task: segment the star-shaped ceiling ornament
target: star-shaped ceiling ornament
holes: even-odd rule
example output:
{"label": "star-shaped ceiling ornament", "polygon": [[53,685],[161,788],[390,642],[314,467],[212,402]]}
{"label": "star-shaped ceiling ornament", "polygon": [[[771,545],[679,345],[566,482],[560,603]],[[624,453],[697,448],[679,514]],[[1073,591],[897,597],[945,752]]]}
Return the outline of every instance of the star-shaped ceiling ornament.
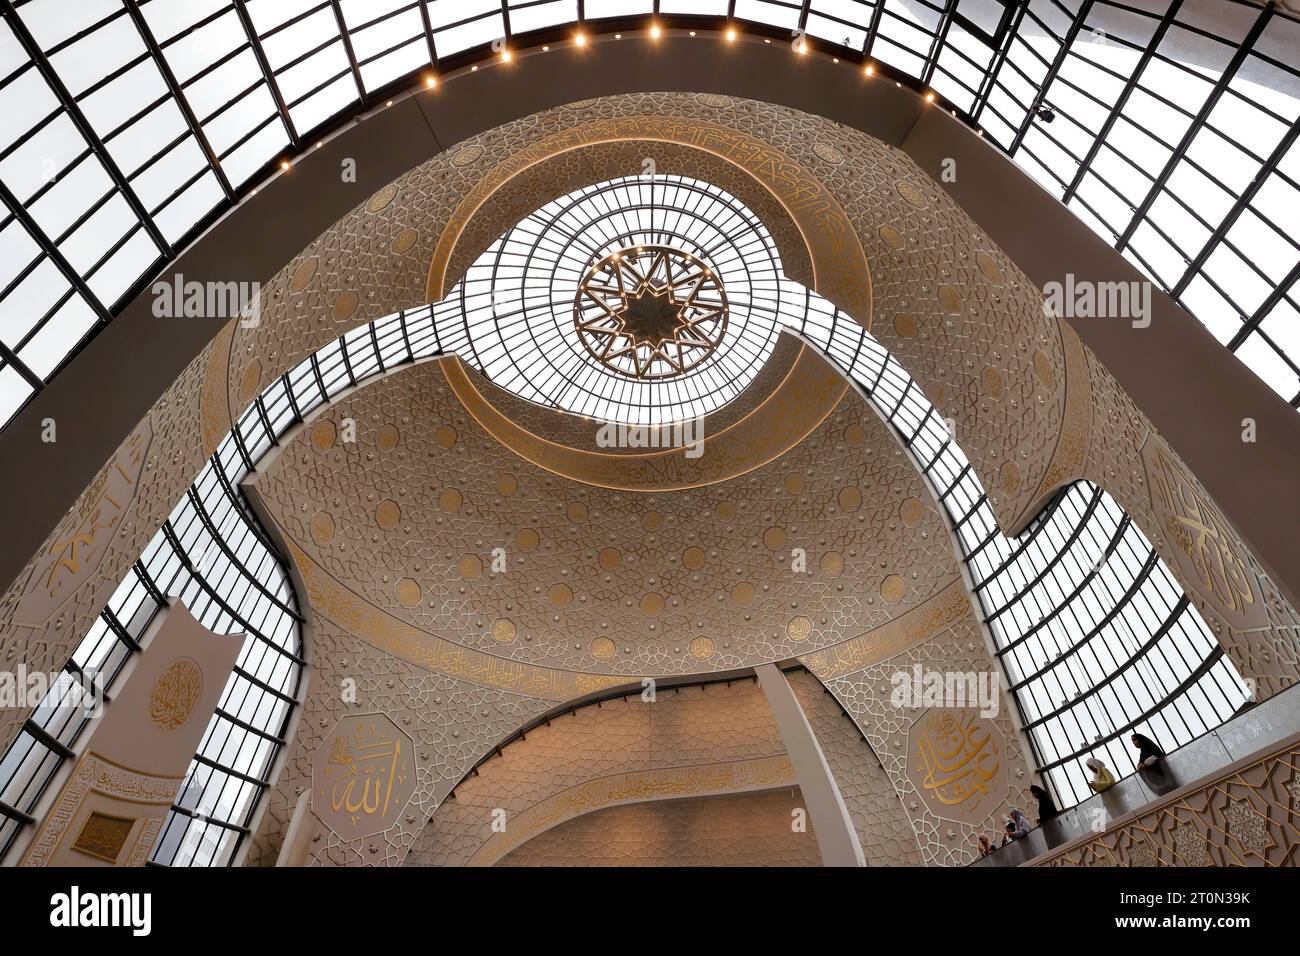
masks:
{"label": "star-shaped ceiling ornament", "polygon": [[720,345],[728,322],[727,299],[721,283],[709,267],[692,255],[666,246],[636,246],[607,256],[588,269],[581,282],[574,307],[575,329],[587,352],[603,366],[627,377],[644,380],[661,379],[681,375],[705,361]]}

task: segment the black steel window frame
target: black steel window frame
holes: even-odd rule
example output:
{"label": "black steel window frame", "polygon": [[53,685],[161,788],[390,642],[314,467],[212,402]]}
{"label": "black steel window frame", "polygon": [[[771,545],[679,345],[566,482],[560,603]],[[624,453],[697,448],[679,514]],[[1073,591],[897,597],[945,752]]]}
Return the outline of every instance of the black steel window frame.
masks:
{"label": "black steel window frame", "polygon": [[[0,343],[0,376],[7,367],[22,383],[6,423],[117,313],[150,284],[175,254],[295,154],[383,99],[422,82],[423,77],[498,55],[490,44],[440,49],[438,39],[475,25],[512,44],[533,45],[564,38],[576,22],[602,32],[644,29],[648,16],[587,20],[580,20],[527,31],[515,30],[511,16],[536,9],[539,3],[506,3],[467,17],[448,15],[448,0],[388,3],[351,24],[338,0],[323,0],[278,21],[267,0],[234,0],[173,35],[157,37],[150,27],[150,7],[166,0],[122,0],[122,8],[44,50],[23,23],[24,0],[0,0],[0,14],[21,41],[30,60],[0,79],[0,92],[28,69],[38,71],[58,100],[58,107],[22,133],[3,153],[19,149],[58,117],[68,117],[84,136],[86,147],[66,168],[90,161],[101,163],[113,185],[57,236],[43,233],[29,211],[53,183],[34,196],[16,196],[6,187],[0,191],[0,230],[16,222],[39,251],[0,294],[0,302],[47,260],[68,285],[18,340]],[[1252,202],[1270,179],[1300,189],[1283,165],[1300,136],[1300,117],[1281,117],[1262,102],[1245,101],[1287,129],[1266,156],[1234,143],[1259,170],[1242,191],[1230,190],[1190,153],[1198,135],[1222,135],[1211,113],[1221,97],[1246,100],[1231,81],[1248,59],[1300,79],[1300,69],[1255,47],[1273,21],[1297,22],[1296,15],[1269,2],[1258,8],[1244,0],[1224,0],[1225,5],[1258,10],[1255,22],[1196,114],[1142,84],[1142,72],[1152,61],[1189,71],[1160,50],[1161,41],[1172,28],[1222,46],[1225,42],[1180,16],[1182,0],[1171,0],[1162,12],[1141,9],[1116,0],[1008,0],[996,32],[991,36],[963,15],[959,0],[878,0],[860,3],[862,22],[846,20],[809,1],[768,5],[785,10],[809,45],[854,63],[872,63],[882,73],[919,89],[931,85],[958,117],[983,131],[985,115],[996,124],[987,137],[1010,155],[1042,169],[1062,197],[1194,314],[1188,291],[1196,279],[1234,311],[1239,325],[1223,344],[1235,352],[1258,340],[1298,377],[1291,404],[1300,407],[1300,361],[1270,327],[1270,316],[1300,313],[1300,264],[1283,275],[1268,276],[1230,235],[1244,214],[1259,218],[1294,245],[1295,239]],[[1107,138],[1126,118],[1125,107],[1137,92],[1192,120],[1180,142],[1160,145],[1170,153],[1156,173],[1119,151],[1117,159],[1152,181],[1146,195],[1129,200],[1100,172],[1098,159],[1117,153]],[[146,50],[75,96],[64,86],[52,57],[123,18],[129,19]],[[150,59],[157,64],[165,91],[112,130],[96,131],[80,109],[82,100]],[[1083,56],[1076,43],[1091,30],[1089,17],[1104,10],[1147,18],[1152,26],[1151,40],[1141,47],[1120,36],[1109,39],[1138,53],[1138,67],[1127,77]],[[116,198],[135,212],[135,224],[81,272],[59,253],[60,240]],[[1070,150],[1037,116],[1050,102],[1054,84],[1092,102],[1106,117],[1082,154]],[[116,138],[168,103],[184,116],[184,129],[139,167],[124,171],[115,164],[112,145]],[[24,348],[76,299],[94,316],[78,342],[66,341],[67,353],[41,374],[24,359]],[[110,301],[100,301],[86,284],[139,233],[157,249],[151,265]],[[147,207],[133,188],[138,177],[188,142],[206,159],[158,203]],[[245,87],[202,116],[189,100],[195,85],[250,52],[258,68]],[[1189,197],[1169,190],[1169,177],[1184,163],[1231,196],[1228,214],[1208,221]],[[1271,289],[1258,305],[1240,303],[1205,267],[1218,250],[1234,256]],[[788,40],[789,28],[736,18],[732,7],[728,17],[651,13],[665,28],[684,27],[716,33],[731,27]],[[238,25],[242,40],[191,75],[184,75],[186,41],[226,22]],[[212,182],[212,207],[179,235],[165,237],[155,220],[169,205],[206,182]],[[266,93],[273,108],[218,149],[209,128],[252,97]],[[1150,213],[1161,198],[1179,205],[1209,233],[1193,247],[1185,246]],[[1160,276],[1145,251],[1132,244],[1144,226],[1187,263],[1179,275]],[[237,183],[225,171],[232,154],[273,128],[260,168]],[[1120,94],[1109,104],[1062,73],[1078,61],[1121,84]],[[1132,211],[1125,222],[1113,222],[1082,187],[1092,184]],[[380,72],[367,84],[367,71],[416,49],[420,59],[395,78]],[[286,96],[283,88],[301,70],[331,57],[336,66]],[[328,21],[334,32],[302,49],[296,36]],[[918,65],[914,77],[889,64],[891,44]],[[1055,42],[1056,54],[1050,62],[1026,39],[1029,32]],[[305,108],[345,85],[319,117]],[[1035,143],[1051,145],[1065,163],[1043,162]],[[863,41],[846,47],[828,34],[842,28]],[[1054,110],[1067,125],[1073,118]]]}

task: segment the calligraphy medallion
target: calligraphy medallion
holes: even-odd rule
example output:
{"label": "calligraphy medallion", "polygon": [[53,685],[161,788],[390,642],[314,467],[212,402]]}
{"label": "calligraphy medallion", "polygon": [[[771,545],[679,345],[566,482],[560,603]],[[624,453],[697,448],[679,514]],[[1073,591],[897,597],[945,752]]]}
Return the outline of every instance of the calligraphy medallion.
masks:
{"label": "calligraphy medallion", "polygon": [[1003,737],[994,723],[973,709],[931,708],[921,714],[908,732],[907,773],[918,794],[935,817],[973,826],[981,825],[1005,800],[1009,791]]}
{"label": "calligraphy medallion", "polygon": [[383,832],[394,823],[415,791],[417,775],[413,741],[384,714],[372,713],[342,718],[317,749],[313,765],[313,812],[334,832],[345,839],[361,838]]}

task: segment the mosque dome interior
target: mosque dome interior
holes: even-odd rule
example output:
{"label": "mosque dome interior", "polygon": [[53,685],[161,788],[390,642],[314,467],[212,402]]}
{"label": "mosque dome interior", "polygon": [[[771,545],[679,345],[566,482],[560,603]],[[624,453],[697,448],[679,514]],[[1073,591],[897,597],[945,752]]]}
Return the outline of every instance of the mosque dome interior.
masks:
{"label": "mosque dome interior", "polygon": [[1290,867],[1300,851],[1300,521],[1300,12],[1274,0],[501,0],[0,0],[0,542],[0,867]]}

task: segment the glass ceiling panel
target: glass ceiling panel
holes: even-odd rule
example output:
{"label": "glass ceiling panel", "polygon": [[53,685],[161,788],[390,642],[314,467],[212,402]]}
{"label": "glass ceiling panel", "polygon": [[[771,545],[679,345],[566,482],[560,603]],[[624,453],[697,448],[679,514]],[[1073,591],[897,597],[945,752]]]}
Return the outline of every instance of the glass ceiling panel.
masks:
{"label": "glass ceiling panel", "polygon": [[[553,0],[528,6],[511,4],[509,19],[512,33],[521,33],[571,22],[577,20],[578,0]],[[676,9],[672,9],[667,3],[661,3],[661,9],[666,12],[693,13],[725,13],[726,2],[703,2],[691,4],[695,9],[687,9],[685,0]]]}
{"label": "glass ceiling panel", "polygon": [[617,16],[628,16],[651,13],[654,8],[651,0],[586,0],[585,7],[586,18],[592,20]]}
{"label": "glass ceiling panel", "polygon": [[[882,62],[941,94],[968,121],[1193,314],[1289,403],[1300,406],[1294,309],[1300,251],[1293,226],[1300,214],[1300,19],[1291,11],[1238,0],[735,0],[733,24],[760,23],[780,37],[800,29],[839,55]],[[436,60],[575,21],[580,7],[571,0],[0,0],[0,167],[5,229],[17,228],[49,264],[0,284],[0,367],[0,426],[46,383],[7,342],[36,336],[71,294],[96,315],[97,330],[183,245],[325,127],[397,86],[418,84]],[[731,6],[724,0],[589,0],[580,6],[588,20],[659,13],[717,29]],[[84,341],[81,323],[56,324],[40,338],[40,368],[56,367]]]}

